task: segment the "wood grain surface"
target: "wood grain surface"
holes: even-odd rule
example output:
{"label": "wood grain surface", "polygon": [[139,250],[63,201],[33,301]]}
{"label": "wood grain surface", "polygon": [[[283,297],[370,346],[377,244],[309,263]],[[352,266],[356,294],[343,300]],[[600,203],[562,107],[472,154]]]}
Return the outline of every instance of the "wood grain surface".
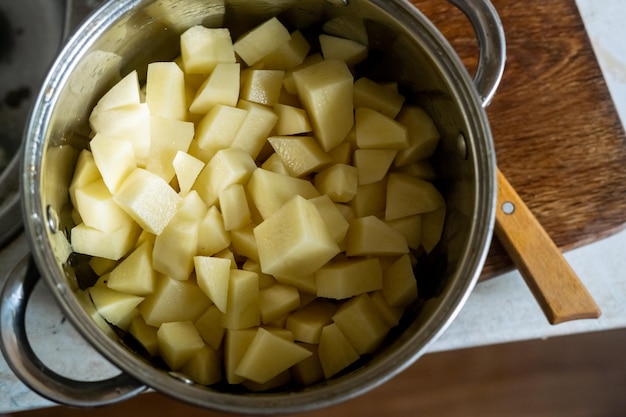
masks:
{"label": "wood grain surface", "polygon": [[[626,222],[626,138],[574,0],[531,0],[523,2],[491,0],[501,17],[507,41],[507,64],[502,82],[491,105],[487,109],[496,149],[498,166],[561,250],[566,251],[603,238],[622,229]],[[433,22],[450,42],[472,74],[476,66],[476,43],[472,29],[463,14],[447,2],[439,0],[411,0]],[[482,276],[483,280],[512,268],[512,263],[500,243],[496,240],[492,245]]]}

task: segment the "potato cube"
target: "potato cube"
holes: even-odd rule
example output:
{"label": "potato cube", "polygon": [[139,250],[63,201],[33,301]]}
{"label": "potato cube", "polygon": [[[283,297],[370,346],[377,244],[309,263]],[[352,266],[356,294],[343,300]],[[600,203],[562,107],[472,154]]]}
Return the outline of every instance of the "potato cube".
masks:
{"label": "potato cube", "polygon": [[313,172],[318,171],[328,165],[332,162],[331,158],[320,148],[315,138],[310,136],[272,136],[267,139],[269,143],[285,164],[290,175],[296,177],[301,177]]}
{"label": "potato cube", "polygon": [[72,250],[77,253],[109,259],[114,260],[118,260],[132,250],[141,231],[140,227],[133,221],[128,221],[117,229],[109,232],[104,232],[94,228],[89,227],[83,223],[79,224],[71,229],[70,238]]}
{"label": "potato cube", "polygon": [[203,256],[211,256],[228,247],[231,243],[231,234],[225,230],[223,219],[221,214],[215,206],[210,206],[204,218],[200,221],[198,235],[198,243],[197,254]]}
{"label": "potato cube", "polygon": [[403,235],[375,216],[369,216],[365,217],[357,218],[351,222],[346,238],[346,254],[349,256],[388,256],[401,255],[409,252],[407,241]]}
{"label": "potato cube", "polygon": [[241,228],[251,222],[251,216],[244,187],[240,184],[235,183],[219,191],[219,201],[220,207],[223,217],[225,230],[229,231]]}
{"label": "potato cube", "polygon": [[338,308],[337,304],[328,301],[320,298],[316,298],[311,302],[295,311],[288,316],[286,324],[286,329],[291,331],[296,341],[314,344],[319,343],[322,331],[324,327],[332,322],[332,317],[336,312]]}
{"label": "potato cube", "polygon": [[196,114],[203,114],[208,112],[214,105],[221,104],[234,107],[237,103],[240,89],[240,63],[218,63],[205,82],[201,85],[189,108],[190,112]]}
{"label": "potato cube", "polygon": [[[161,275],[157,277],[157,284],[154,292],[146,297],[139,307],[142,316],[147,324],[155,327],[159,327],[163,323],[189,320],[194,321],[198,319],[211,304],[211,302],[195,283],[191,281],[181,281]],[[185,309],[180,307],[185,305]]]}
{"label": "potato cube", "polygon": [[445,201],[442,195],[431,182],[400,173],[390,173],[388,178],[386,203],[385,220],[391,220],[399,218],[432,211],[444,205]]}
{"label": "potato cube", "polygon": [[198,220],[194,219],[189,219],[182,216],[176,216],[172,220],[164,229],[161,234],[157,235],[154,243],[153,256],[153,266],[155,270],[174,279],[181,280],[188,280],[193,270],[193,258],[197,251],[199,224]]}
{"label": "potato cube", "polygon": [[118,192],[114,194],[114,200],[145,230],[156,235],[160,234],[176,213],[178,204],[182,199],[161,177],[141,168],[137,168],[125,179],[119,188]]}
{"label": "potato cube", "polygon": [[325,60],[315,64],[311,65],[293,72],[293,76],[299,97],[310,118],[315,136],[319,141],[322,148],[327,151],[340,144],[354,125],[353,84],[354,80],[352,74],[344,62],[337,60]]}
{"label": "potato cube", "polygon": [[226,329],[222,326],[223,314],[216,305],[211,305],[194,323],[200,335],[206,344],[217,350],[220,349]]}
{"label": "potato cube", "polygon": [[343,243],[349,227],[349,224],[335,203],[330,198],[327,194],[309,199],[316,207],[320,213],[330,232],[334,240],[339,244]]}
{"label": "potato cube", "polygon": [[197,132],[195,138],[200,148],[206,151],[213,156],[218,150],[230,147],[237,133],[247,116],[247,111],[242,109],[221,104],[215,104],[202,119],[198,125]]}
{"label": "potato cube", "polygon": [[[416,177],[431,181],[435,180],[437,177],[437,173],[434,168],[432,164],[429,159],[424,159],[401,166],[402,167],[398,167],[393,171],[404,173]],[[397,160],[396,163],[397,166]]]}
{"label": "potato cube", "polygon": [[380,263],[377,258],[354,258],[346,260],[329,262],[315,272],[317,287],[317,293],[318,297],[337,299],[344,299],[372,291],[381,290],[383,287],[383,274]]}
{"label": "potato cube", "polygon": [[383,277],[383,283],[382,294],[388,304],[394,307],[406,307],[417,299],[418,294],[417,283],[413,271],[413,267],[409,255],[405,254],[385,270]]}
{"label": "potato cube", "polygon": [[307,275],[279,275],[275,276],[276,281],[283,284],[292,286],[299,290],[300,292],[312,294],[316,294],[317,290],[315,277],[313,273]]}
{"label": "potato cube", "polygon": [[351,165],[353,157],[353,150],[352,145],[349,141],[345,141],[328,151],[329,156],[333,159],[334,162],[344,164]]}
{"label": "potato cube", "polygon": [[155,357],[158,353],[157,327],[147,325],[141,316],[136,316],[131,322],[128,331],[145,349],[148,354],[152,357]]}
{"label": "potato cube", "polygon": [[308,350],[312,353],[309,357],[299,362],[291,367],[290,371],[293,378],[299,385],[309,385],[323,379],[324,375],[317,351],[317,345],[302,343],[296,343],[300,346]]}
{"label": "potato cube", "polygon": [[440,240],[443,233],[445,223],[446,211],[446,205],[444,204],[433,211],[422,214],[422,227],[421,242],[426,252],[430,253],[435,247]]}
{"label": "potato cube", "polygon": [[361,107],[375,110],[391,118],[396,118],[402,109],[405,98],[397,92],[397,90],[391,89],[384,85],[377,83],[366,77],[362,77],[355,82],[354,89],[354,104],[357,108]]}
{"label": "potato cube", "polygon": [[162,324],[157,332],[157,336],[159,351],[162,358],[171,370],[180,370],[193,356],[198,351],[202,349],[205,345],[202,339],[191,321],[181,321],[177,322],[170,322]]}
{"label": "potato cube", "polygon": [[150,110],[151,115],[161,117],[183,121],[186,117],[188,108],[187,103],[185,81],[184,74],[180,67],[174,62],[153,62],[148,65],[145,89],[145,100]]}
{"label": "potato cube", "polygon": [[275,129],[277,135],[293,135],[311,132],[312,128],[308,115],[304,109],[284,104],[278,103],[274,105],[274,110],[278,116],[278,120]]}
{"label": "potato cube", "polygon": [[132,144],[126,140],[97,134],[90,142],[90,146],[94,161],[103,180],[110,192],[114,195],[118,190],[122,182],[136,169],[137,165]]}
{"label": "potato cube", "polygon": [[200,350],[196,351],[193,355],[180,369],[182,373],[183,373],[196,383],[203,385],[210,385],[222,381],[221,356],[214,348],[205,345]]}
{"label": "potato cube", "polygon": [[357,146],[362,149],[392,149],[401,150],[407,148],[409,144],[408,139],[408,130],[404,125],[389,117],[375,110],[361,107],[355,110],[355,129]]}
{"label": "potato cube", "polygon": [[382,218],[384,217],[386,206],[387,190],[386,192],[387,184],[386,178],[383,180],[369,184],[363,185],[359,185],[357,189],[357,193],[350,202],[350,206],[353,210],[356,217],[366,217],[372,215]]}
{"label": "potato cube", "polygon": [[156,283],[156,273],[152,266],[152,250],[153,246],[150,241],[146,241],[130,253],[131,254],[120,262],[110,273],[107,285],[111,289],[129,294],[143,296],[153,293]]}
{"label": "potato cube", "polygon": [[184,71],[189,74],[208,74],[212,72],[218,63],[235,63],[236,61],[230,31],[226,28],[209,28],[199,25],[188,28],[180,37],[182,62]]}
{"label": "potato cube", "polygon": [[75,195],[76,189],[83,187],[102,178],[93,158],[92,152],[86,149],[81,151],[77,159],[69,189],[70,200],[75,209],[77,206]]}
{"label": "potato cube", "polygon": [[406,237],[409,248],[418,250],[422,243],[422,215],[414,215],[391,220],[385,222],[390,226],[405,236]]}
{"label": "potato cube", "polygon": [[245,378],[235,374],[235,372],[241,360],[247,351],[252,341],[255,337],[257,332],[257,328],[249,328],[251,329],[233,330],[226,330],[224,357],[224,366],[227,380],[229,384],[238,384],[244,382]]}
{"label": "potato cube", "polygon": [[230,146],[240,148],[249,153],[252,158],[256,159],[266,142],[266,138],[269,136],[277,121],[278,117],[274,111],[266,106],[248,101],[244,100],[240,100],[237,105],[238,108],[246,110],[247,114],[245,119],[237,132]]}
{"label": "potato cube", "polygon": [[380,316],[377,308],[371,300],[368,294],[362,294],[347,301],[341,306],[333,317],[334,322],[359,355],[364,354],[373,353],[382,342],[390,328]]}
{"label": "potato cube", "polygon": [[413,162],[422,160],[431,157],[434,153],[440,140],[440,134],[433,120],[423,108],[415,106],[404,106],[396,120],[407,127],[409,144],[407,148],[400,151],[397,156],[395,162],[395,166],[405,166]]}
{"label": "potato cube", "polygon": [[368,55],[368,50],[367,46],[351,40],[325,34],[318,35],[322,53],[325,59],[337,59],[343,61],[349,66],[353,66],[365,60]]}
{"label": "potato cube", "polygon": [[177,208],[177,212],[175,217],[185,218],[192,221],[200,222],[203,217],[208,213],[208,207],[204,203],[197,192],[193,190],[183,197]]}
{"label": "potato cube", "polygon": [[284,75],[284,71],[278,70],[247,69],[242,76],[240,95],[240,99],[272,107],[277,103],[282,89]]}
{"label": "potato cube", "polygon": [[107,111],[113,109],[140,104],[140,90],[137,71],[132,71],[121,79],[102,96],[92,111],[91,115],[94,116],[101,112]]}
{"label": "potato cube", "polygon": [[82,220],[88,226],[106,232],[110,232],[116,230],[126,223],[133,220],[113,201],[113,196],[101,178],[96,181],[76,189],[75,192],[76,208]]}
{"label": "potato cube", "polygon": [[258,274],[253,272],[236,269],[231,269],[228,292],[226,312],[223,319],[223,324],[225,328],[233,330],[242,329],[260,325]]}
{"label": "potato cube", "polygon": [[254,233],[256,237],[262,271],[277,276],[305,276],[311,274],[334,256],[339,253],[339,248],[327,228],[325,223],[315,205],[300,196],[296,195],[254,229]]}
{"label": "potato cube", "polygon": [[336,323],[332,323],[323,328],[318,347],[318,354],[325,378],[329,378],[341,371],[359,359],[359,355],[339,328]]}
{"label": "potato cube", "polygon": [[262,289],[273,285],[277,282],[275,278],[271,275],[265,274],[261,271],[260,264],[255,260],[248,258],[242,266],[243,271],[244,270],[256,272],[259,276],[259,288]]}
{"label": "potato cube", "polygon": [[228,292],[230,279],[231,261],[227,259],[205,256],[196,256],[193,258],[197,279],[197,283],[200,288],[223,314],[227,311]]}
{"label": "potato cube", "polygon": [[327,194],[334,202],[343,203],[351,201],[358,191],[358,172],[356,168],[350,165],[340,164],[334,164],[314,176],[314,185],[321,194]]}
{"label": "potato cube", "polygon": [[404,312],[404,308],[400,307],[394,307],[389,305],[382,294],[382,291],[377,291],[369,294],[370,298],[376,307],[381,319],[382,319],[389,328],[396,326],[399,322]]}
{"label": "potato cube", "polygon": [[387,174],[396,156],[397,152],[396,150],[362,149],[357,149],[354,153],[354,166],[357,168],[359,185],[364,185],[369,184],[383,180]]}
{"label": "potato cube", "polygon": [[175,172],[173,161],[178,151],[186,152],[189,148],[191,142],[194,137],[194,123],[161,117],[151,117],[150,121],[151,141],[149,156],[146,166],[147,170],[156,174],[163,178],[168,183],[174,178]]}
{"label": "potato cube", "polygon": [[133,318],[129,319],[129,315],[134,315],[134,311],[139,304],[145,299],[139,296],[124,293],[110,289],[105,286],[92,286],[88,290],[94,305],[99,314],[109,323],[121,328],[122,330],[126,330]]}
{"label": "potato cube", "polygon": [[238,254],[248,260],[259,261],[258,249],[253,231],[256,224],[249,222],[243,227],[230,231],[231,237],[231,245],[233,250]]}
{"label": "potato cube", "polygon": [[252,66],[263,58],[291,40],[291,36],[289,32],[281,22],[275,17],[274,17],[257,26],[244,34],[237,39],[234,44],[234,50],[248,66]]}
{"label": "potato cube", "polygon": [[263,68],[277,70],[289,70],[294,68],[302,63],[310,50],[310,45],[306,39],[298,29],[290,34],[290,40],[287,42],[282,44],[276,49],[263,57],[260,62],[262,64]]}
{"label": "potato cube", "polygon": [[312,352],[294,343],[288,341],[262,328],[258,328],[255,336],[235,370],[235,374],[258,383],[264,383],[299,362],[310,356]]}
{"label": "potato cube", "polygon": [[247,390],[254,392],[262,392],[274,389],[283,386],[291,381],[291,374],[289,370],[286,370],[271,378],[267,381],[263,383],[259,383],[254,381],[249,380],[245,380],[242,384]]}
{"label": "potato cube", "polygon": [[261,316],[261,322],[264,324],[269,324],[280,318],[285,316],[292,311],[300,306],[300,297],[297,289],[291,286],[279,284],[276,284],[260,290],[259,295],[259,304]]}
{"label": "potato cube", "polygon": [[265,161],[261,166],[262,169],[286,176],[290,176],[290,173],[286,165],[277,153],[272,153]]}
{"label": "potato cube", "polygon": [[97,257],[93,257],[89,260],[89,264],[94,273],[98,276],[104,275],[110,272],[114,267],[118,265],[118,262],[115,260]]}
{"label": "potato cube", "polygon": [[204,167],[205,163],[185,152],[177,151],[172,163],[176,176],[179,187],[179,193],[183,196],[189,193],[199,174]]}

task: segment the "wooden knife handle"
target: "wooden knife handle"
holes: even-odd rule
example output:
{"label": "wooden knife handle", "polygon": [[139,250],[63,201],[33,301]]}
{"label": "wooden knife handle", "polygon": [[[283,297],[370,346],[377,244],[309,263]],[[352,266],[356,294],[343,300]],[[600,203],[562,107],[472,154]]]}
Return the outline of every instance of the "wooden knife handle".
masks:
{"label": "wooden knife handle", "polygon": [[555,324],[571,320],[590,318],[599,318],[601,311],[587,290],[550,237],[502,173],[498,170],[498,190],[495,233],[528,285],[550,323]]}

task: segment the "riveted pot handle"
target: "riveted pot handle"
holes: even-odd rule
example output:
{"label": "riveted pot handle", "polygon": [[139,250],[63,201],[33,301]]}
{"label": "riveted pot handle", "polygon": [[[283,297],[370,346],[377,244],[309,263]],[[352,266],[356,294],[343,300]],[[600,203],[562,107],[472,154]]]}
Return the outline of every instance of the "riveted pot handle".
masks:
{"label": "riveted pot handle", "polygon": [[69,406],[82,407],[93,407],[106,405],[127,399],[145,390],[146,386],[124,373],[108,379],[97,381],[77,381],[62,376],[53,371],[40,361],[29,344],[25,327],[25,317],[27,303],[39,278],[39,274],[29,255],[25,255],[8,274],[1,296],[2,302],[0,308],[0,345],[7,363],[19,379],[36,393],[52,401]]}
{"label": "riveted pot handle", "polygon": [[474,79],[474,83],[481,99],[483,107],[487,107],[491,101],[501,80],[504,70],[506,58],[506,42],[502,23],[496,10],[489,0],[447,0],[461,10],[466,16],[472,25],[477,37],[479,49],[479,56],[478,67]]}

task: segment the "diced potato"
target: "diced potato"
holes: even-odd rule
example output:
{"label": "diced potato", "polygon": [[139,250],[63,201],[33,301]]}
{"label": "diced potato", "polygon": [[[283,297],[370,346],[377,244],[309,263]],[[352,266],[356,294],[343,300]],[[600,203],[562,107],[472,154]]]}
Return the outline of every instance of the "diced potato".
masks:
{"label": "diced potato", "polygon": [[[154,62],[148,64],[146,84],[145,100],[150,110],[151,115],[183,121],[186,117],[187,113],[187,103],[184,73],[175,62]],[[152,131],[154,135],[154,128],[151,127]]]}
{"label": "diced potato", "polygon": [[359,185],[356,194],[349,204],[354,211],[354,215],[357,217],[366,217],[372,215],[382,218],[384,217],[386,207],[387,191],[386,192],[387,184],[386,178],[384,180],[364,185]]}
{"label": "diced potato", "polygon": [[90,146],[94,161],[103,180],[110,192],[114,195],[118,190],[122,182],[136,169],[137,165],[132,144],[126,140],[97,134],[90,142]]}
{"label": "diced potato", "polygon": [[330,262],[318,269],[315,273],[318,297],[322,297],[334,299],[344,299],[372,291],[381,290],[383,287],[383,273],[379,262],[377,258],[352,258],[347,260],[337,261]]}
{"label": "diced potato", "polygon": [[277,103],[282,89],[284,75],[284,71],[280,70],[248,69],[245,73],[241,82],[240,99],[272,107]]}
{"label": "diced potato", "polygon": [[346,254],[349,256],[386,256],[401,255],[409,252],[408,245],[404,236],[375,216],[368,216],[355,219],[351,223],[346,238]]}
{"label": "diced potato", "polygon": [[325,326],[332,323],[332,317],[336,312],[338,308],[337,304],[331,302],[320,298],[316,298],[311,302],[295,311],[287,317],[286,329],[291,331],[296,341],[314,344],[319,343],[322,331]]}
{"label": "diced potato", "polygon": [[355,123],[356,141],[359,148],[364,149],[392,149],[401,150],[407,148],[409,144],[408,140],[408,130],[404,125],[389,117],[375,110],[361,107],[355,110]]}
{"label": "diced potato", "polygon": [[391,118],[396,118],[402,109],[405,98],[397,92],[397,90],[391,89],[384,85],[377,83],[366,77],[362,77],[355,82],[354,87],[354,104],[357,108],[362,107],[372,109],[378,111]]}
{"label": "diced potato", "polygon": [[101,112],[110,110],[122,107],[140,104],[140,90],[137,71],[132,71],[121,79],[102,96],[92,111],[91,115],[94,116]]}
{"label": "diced potato", "polygon": [[146,169],[160,176],[168,183],[174,178],[175,170],[173,163],[175,157],[178,151],[186,152],[189,148],[191,142],[194,137],[194,127],[193,123],[184,121],[153,116],[150,120],[151,142],[150,147],[149,158],[146,164]]}
{"label": "diced potato", "polygon": [[381,291],[377,291],[370,294],[370,298],[376,307],[381,319],[382,319],[389,328],[396,326],[399,322],[404,312],[404,308],[400,307],[394,307],[389,305],[383,296]]}
{"label": "diced potato", "polygon": [[417,299],[418,294],[417,283],[413,271],[413,267],[409,255],[407,254],[400,257],[398,260],[385,270],[383,278],[383,285],[382,294],[388,304],[394,307],[406,307]]}
{"label": "diced potato", "polygon": [[317,289],[315,277],[313,273],[307,275],[279,275],[275,276],[275,280],[283,284],[292,286],[296,288],[301,292],[312,294],[317,294]]}
{"label": "diced potato", "polygon": [[421,242],[424,249],[429,253],[432,251],[440,240],[443,232],[446,214],[446,208],[445,204],[433,211],[422,214],[422,227]]}
{"label": "diced potato", "polygon": [[257,273],[259,277],[259,288],[262,289],[274,285],[277,281],[273,276],[266,274],[261,271],[260,264],[256,261],[249,258],[248,257],[242,266],[242,269],[249,271],[252,271]]}
{"label": "diced potato", "polygon": [[403,173],[427,180],[432,181],[437,178],[437,173],[431,163],[428,159],[418,161],[414,162],[396,168],[394,171]]}
{"label": "diced potato", "polygon": [[148,354],[152,357],[157,356],[158,352],[157,327],[147,325],[142,316],[136,316],[131,322],[128,331],[145,349]]}
{"label": "diced potato", "polygon": [[353,84],[354,80],[351,72],[343,61],[335,60],[324,60],[318,63],[293,72],[294,81],[296,85],[298,96],[308,113],[315,136],[319,141],[322,148],[327,151],[340,144],[354,125]]}
{"label": "diced potato", "polygon": [[231,237],[231,245],[233,250],[241,256],[245,257],[247,260],[251,260],[258,263],[259,260],[258,249],[253,229],[257,224],[250,222],[243,227],[230,231]]}
{"label": "diced potato", "polygon": [[234,107],[236,106],[240,89],[240,63],[218,63],[207,79],[199,89],[189,108],[190,113],[200,114],[207,113],[214,105],[221,104]]}
{"label": "diced potato", "polygon": [[390,173],[388,178],[385,220],[391,220],[432,211],[444,205],[445,201],[442,195],[431,182],[400,173]]}
{"label": "diced potato", "polygon": [[213,349],[217,350],[221,347],[225,332],[225,328],[222,326],[223,314],[216,305],[211,305],[194,323],[198,332],[207,345],[211,346]]}
{"label": "diced potato", "polygon": [[208,152],[208,154],[213,155],[220,149],[225,149],[231,146],[239,129],[246,119],[247,111],[236,107],[219,104],[215,104],[202,119],[198,125],[195,138],[200,148]]}
{"label": "diced potato", "polygon": [[299,195],[307,199],[319,196],[320,194],[310,181],[276,173],[260,168],[256,168],[252,174],[247,184],[246,188],[251,198],[251,202],[262,217],[266,219],[273,214],[289,200],[295,195]]}
{"label": "diced potato", "polygon": [[177,151],[172,163],[175,172],[179,187],[179,193],[183,196],[187,194],[190,191],[198,176],[204,167],[205,163],[185,152]]}
{"label": "diced potato", "polygon": [[109,190],[104,183],[102,179],[97,179],[96,181],[76,189],[75,192],[76,208],[82,220],[88,226],[106,232],[114,231],[130,221],[130,217],[114,202],[113,197]]}
{"label": "diced potato", "polygon": [[314,137],[308,136],[272,136],[267,139],[268,141],[284,163],[291,176],[296,177],[301,177],[323,168],[332,162],[331,158],[320,147]]}
{"label": "diced potato", "polygon": [[359,355],[339,328],[336,323],[332,323],[323,328],[318,347],[318,354],[325,378],[327,379],[331,377],[355,362],[359,359]]}
{"label": "diced potato", "polygon": [[288,43],[291,39],[290,33],[278,19],[274,17],[257,26],[251,30],[239,37],[234,44],[234,50],[248,66],[252,66],[269,54],[276,50],[284,44]]}
{"label": "diced potato", "polygon": [[182,199],[161,177],[141,168],[137,168],[125,179],[119,188],[118,192],[114,194],[114,200],[145,230],[156,235],[160,234],[176,213],[178,204]]}
{"label": "diced potato", "polygon": [[325,223],[314,204],[299,196],[295,196],[255,228],[254,233],[256,237],[262,271],[277,276],[305,276],[312,273],[338,253],[339,249],[327,228]]}
{"label": "diced potato", "polygon": [[296,95],[298,94],[297,89],[293,75],[297,71],[320,62],[324,60],[321,53],[315,53],[306,57],[301,64],[295,67],[291,70],[286,72],[284,80],[283,85],[285,92],[289,94],[297,97],[298,101],[301,99]]}
{"label": "diced potato", "polygon": [[349,227],[349,224],[335,203],[330,198],[327,194],[309,199],[316,207],[320,213],[326,225],[334,240],[339,244],[343,243]]}
{"label": "diced potato", "polygon": [[191,321],[180,321],[178,322],[170,322],[162,324],[157,332],[157,336],[159,353],[170,369],[174,370],[178,370],[193,357],[195,353],[202,349],[205,345],[202,339]]}
{"label": "diced potato", "polygon": [[231,269],[227,301],[227,307],[223,322],[224,327],[231,330],[243,329],[260,325],[259,297],[258,275],[251,271],[247,271],[236,269]]}
{"label": "diced potato", "polygon": [[110,273],[107,285],[111,289],[133,295],[143,296],[153,293],[156,283],[156,273],[152,266],[152,250],[153,246],[150,241],[145,241],[116,266]]}
{"label": "diced potato", "polygon": [[242,384],[243,388],[244,387],[250,391],[255,392],[262,392],[274,389],[289,383],[291,380],[291,374],[289,370],[286,370],[271,378],[267,381],[263,383],[259,383],[251,380],[245,380]]}
{"label": "diced potato", "polygon": [[289,70],[294,68],[302,63],[310,50],[310,45],[300,31],[296,30],[290,34],[290,39],[287,43],[282,44],[275,50],[264,56],[260,62],[264,68],[276,70]]}
{"label": "diced potato", "polygon": [[293,135],[311,132],[313,130],[307,114],[305,110],[300,108],[288,105],[278,103],[274,105],[274,110],[278,116],[278,120],[275,129],[277,135]]}
{"label": "diced potato", "polygon": [[133,221],[130,221],[125,223],[117,229],[109,232],[104,232],[87,226],[83,223],[79,224],[71,229],[70,238],[72,250],[77,253],[109,259],[114,260],[119,260],[131,250],[132,250],[141,231],[140,227]]}
{"label": "diced potato", "polygon": [[413,215],[388,221],[385,222],[406,237],[409,248],[416,250],[422,245],[422,215]]}
{"label": "diced potato", "polygon": [[76,164],[69,188],[70,200],[73,206],[77,208],[75,193],[76,189],[83,187],[102,178],[93,158],[91,151],[85,149],[80,152]]}
{"label": "diced potato", "polygon": [[362,294],[347,301],[341,306],[333,317],[334,322],[359,355],[373,353],[376,349],[380,345],[387,334],[389,327],[381,317],[377,308],[371,300],[368,294]]}
{"label": "diced potato", "polygon": [[245,378],[235,374],[235,372],[241,360],[247,351],[257,332],[257,328],[249,328],[251,329],[233,330],[226,330],[224,357],[224,365],[227,382],[230,384],[238,384],[244,382]]}
{"label": "diced potato", "polygon": [[198,235],[198,244],[197,255],[206,256],[211,256],[230,246],[231,240],[230,233],[225,230],[223,219],[221,214],[216,206],[210,206],[204,218],[200,221]]}
{"label": "diced potato", "polygon": [[321,194],[327,194],[334,202],[343,203],[351,201],[358,191],[358,172],[356,168],[350,165],[340,164],[334,164],[317,174],[314,178],[314,184]]}
{"label": "diced potato", "polygon": [[258,383],[264,383],[311,355],[310,351],[292,342],[290,342],[262,328],[258,328],[255,336],[235,370],[235,374]]}
{"label": "diced potato", "polygon": [[103,258],[97,257],[92,257],[89,261],[89,265],[97,276],[101,276],[106,274],[110,272],[114,267],[118,265],[118,261],[110,259]]}
{"label": "diced potato", "polygon": [[272,153],[265,161],[261,166],[262,169],[276,173],[286,176],[290,176],[290,173],[286,165],[281,158],[277,153]]}
{"label": "diced potato", "polygon": [[218,63],[235,63],[236,61],[230,31],[226,28],[209,28],[199,25],[188,28],[181,36],[181,53],[184,71],[190,74],[208,74],[212,72]]}
{"label": "diced potato", "polygon": [[308,350],[312,353],[309,357],[304,359],[291,367],[290,371],[294,380],[301,385],[305,386],[314,383],[323,379],[324,375],[317,351],[317,345],[305,343],[296,343],[300,346]]}
{"label": "diced potato", "polygon": [[377,149],[357,149],[354,153],[354,165],[357,169],[358,175],[358,181],[359,185],[366,185],[383,180],[392,164],[397,153],[397,150]]}
{"label": "diced potato", "polygon": [[129,319],[129,315],[134,314],[134,310],[145,298],[120,292],[110,289],[105,286],[93,286],[88,289],[91,298],[98,312],[107,322],[126,330],[133,318]]}
{"label": "diced potato", "polygon": [[241,126],[237,131],[235,137],[230,146],[240,148],[249,153],[252,158],[257,158],[267,139],[276,124],[278,117],[274,111],[266,106],[248,101],[244,100],[240,100],[236,106],[247,111],[247,115]]}
{"label": "diced potato", "polygon": [[229,231],[241,228],[251,222],[251,216],[244,188],[241,184],[235,183],[219,191],[219,202],[221,211],[223,214],[224,226],[225,230]]}
{"label": "diced potato", "polygon": [[180,370],[193,381],[199,384],[206,385],[216,384],[222,380],[221,357],[219,353],[214,348],[205,345],[193,354],[191,358],[182,366]]}
{"label": "diced potato", "polygon": [[191,219],[181,216],[175,216],[155,239],[153,253],[153,266],[155,270],[174,279],[181,280],[188,280],[193,270],[193,258],[196,253],[198,244],[199,222],[197,219]]}
{"label": "diced potato", "polygon": [[[158,328],[162,323],[189,320],[193,321],[197,320],[200,316],[212,303],[193,281],[180,281],[164,276],[157,276],[157,284],[154,293],[146,297],[139,307],[142,316],[147,324]],[[181,305],[186,307],[181,309]]]}
{"label": "diced potato", "polygon": [[343,164],[352,165],[352,159],[353,151],[351,143],[347,141],[345,141],[328,151],[329,156],[333,159],[334,162]]}
{"label": "diced potato", "polygon": [[269,324],[295,310],[300,304],[300,299],[298,291],[295,287],[280,284],[276,284],[260,290],[259,295],[259,304],[261,316],[261,322],[264,324]]}
{"label": "diced potato", "polygon": [[434,153],[440,140],[440,134],[433,120],[423,108],[415,106],[408,105],[403,108],[396,120],[407,127],[409,144],[407,148],[400,151],[396,158],[395,166],[405,166],[413,162],[422,160],[431,157]]}
{"label": "diced potato", "polygon": [[322,53],[325,59],[338,59],[344,61],[348,66],[353,66],[365,60],[368,55],[368,50],[367,46],[351,40],[325,34],[318,35]]}
{"label": "diced potato", "polygon": [[231,260],[206,256],[196,256],[193,258],[198,286],[216,306],[222,313],[226,312],[227,308],[229,285],[230,280]]}

